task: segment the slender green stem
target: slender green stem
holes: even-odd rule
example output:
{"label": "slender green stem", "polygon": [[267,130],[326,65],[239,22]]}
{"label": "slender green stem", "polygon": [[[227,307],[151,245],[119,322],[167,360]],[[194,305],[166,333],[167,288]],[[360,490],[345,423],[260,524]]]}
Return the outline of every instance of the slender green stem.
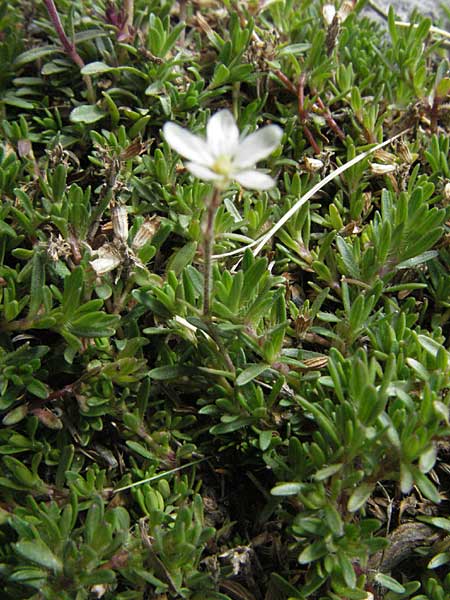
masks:
{"label": "slender green stem", "polygon": [[232,99],[233,115],[236,121],[238,120],[239,115],[240,97],[241,99],[240,90],[240,82],[238,81],[233,83],[232,92]]}
{"label": "slender green stem", "polygon": [[204,287],[203,310],[204,316],[209,316],[210,312],[210,304],[212,284],[212,255],[214,243],[214,225],[216,213],[220,202],[220,190],[215,188],[209,203],[207,210],[203,233],[204,237],[203,243],[204,249]]}
{"label": "slender green stem", "polygon": [[112,161],[106,173],[106,178],[101,191],[99,200],[97,205],[93,212],[91,219],[91,224],[88,233],[87,239],[90,244],[94,239],[101,221],[104,212],[114,199],[114,191],[119,168],[121,167],[118,161]]}
{"label": "slender green stem", "polygon": [[207,321],[208,330],[211,337],[218,347],[226,365],[230,373],[235,374],[236,371],[234,365],[228,352],[220,337],[219,331],[216,331],[215,327],[211,319],[208,316]]}

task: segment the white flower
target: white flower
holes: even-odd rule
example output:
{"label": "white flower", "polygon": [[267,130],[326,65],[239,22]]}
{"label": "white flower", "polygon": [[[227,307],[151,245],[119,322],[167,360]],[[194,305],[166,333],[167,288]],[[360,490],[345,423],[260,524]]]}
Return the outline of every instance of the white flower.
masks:
{"label": "white flower", "polygon": [[246,137],[239,137],[239,130],[231,113],[227,110],[222,110],[212,115],[207,124],[206,139],[193,134],[187,130],[172,122],[166,123],[163,129],[165,138],[169,145],[181,155],[189,160],[185,165],[193,175],[201,179],[215,182],[216,186],[224,188],[231,180],[235,180],[244,187],[251,189],[265,190],[275,186],[275,179],[255,168],[256,163],[271,154],[279,144],[282,136],[282,129],[275,125],[269,125],[260,129]]}

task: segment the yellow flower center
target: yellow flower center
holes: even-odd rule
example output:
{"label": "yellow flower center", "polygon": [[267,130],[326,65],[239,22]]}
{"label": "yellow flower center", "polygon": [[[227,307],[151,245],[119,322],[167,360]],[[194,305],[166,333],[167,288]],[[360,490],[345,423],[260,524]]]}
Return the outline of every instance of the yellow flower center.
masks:
{"label": "yellow flower center", "polygon": [[225,176],[229,176],[231,172],[232,162],[230,156],[223,155],[218,157],[214,163],[211,168],[216,173]]}

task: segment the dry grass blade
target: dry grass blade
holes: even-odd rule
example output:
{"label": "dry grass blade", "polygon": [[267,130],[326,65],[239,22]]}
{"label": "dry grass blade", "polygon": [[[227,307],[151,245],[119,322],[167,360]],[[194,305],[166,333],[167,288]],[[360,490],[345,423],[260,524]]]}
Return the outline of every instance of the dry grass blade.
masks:
{"label": "dry grass blade", "polygon": [[[255,257],[265,245],[288,220],[312,197],[327,184],[349,168],[363,160],[369,155],[386,146],[403,135],[410,130],[407,129],[353,158],[330,173],[297,201],[281,218],[267,233],[257,240],[241,248],[225,253],[213,256],[215,259],[227,257],[244,253],[247,249],[255,247],[253,251]],[[233,272],[241,261],[234,265]]]}
{"label": "dry grass blade", "polygon": [[123,491],[136,487],[143,484],[158,480],[166,476],[185,469],[205,461],[209,459],[209,457],[205,457],[185,464],[180,466],[163,472],[148,478],[134,482],[131,484],[113,490],[113,494]]}

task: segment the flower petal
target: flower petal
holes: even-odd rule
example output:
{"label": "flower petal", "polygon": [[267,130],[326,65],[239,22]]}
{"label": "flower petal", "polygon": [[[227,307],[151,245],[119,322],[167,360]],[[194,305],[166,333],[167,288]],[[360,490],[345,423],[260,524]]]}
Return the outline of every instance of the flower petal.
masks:
{"label": "flower petal", "polygon": [[225,109],[217,112],[210,118],[207,124],[207,140],[208,146],[214,157],[227,156],[232,157],[234,154],[238,145],[239,137],[239,131],[234,118],[230,111]]}
{"label": "flower petal", "polygon": [[273,178],[268,175],[257,170],[245,170],[233,175],[233,178],[244,187],[249,189],[262,190],[266,190],[271,188],[275,186],[276,182]]}
{"label": "flower petal", "polygon": [[169,145],[182,156],[190,160],[209,166],[213,165],[214,159],[205,141],[200,137],[191,133],[177,124],[172,122],[167,122],[163,128],[164,136]]}
{"label": "flower petal", "polygon": [[280,142],[283,133],[281,128],[276,125],[269,125],[258,130],[242,140],[240,143],[233,162],[234,167],[240,169],[249,167],[254,165],[260,160],[270,155],[276,149]]}
{"label": "flower petal", "polygon": [[187,162],[185,165],[188,170],[195,176],[206,181],[219,180],[223,179],[223,176],[213,171],[207,167],[201,164],[194,162]]}

